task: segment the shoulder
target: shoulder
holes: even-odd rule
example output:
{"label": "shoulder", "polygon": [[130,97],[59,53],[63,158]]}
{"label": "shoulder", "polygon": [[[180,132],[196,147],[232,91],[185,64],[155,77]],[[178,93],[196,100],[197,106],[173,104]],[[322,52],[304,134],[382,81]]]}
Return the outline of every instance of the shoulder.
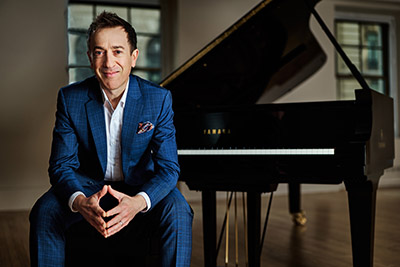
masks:
{"label": "shoulder", "polygon": [[142,95],[142,96],[149,97],[158,97],[165,98],[166,95],[169,95],[169,90],[168,90],[164,88],[159,85],[147,80],[135,75],[131,76],[133,82],[137,84],[139,88]]}
{"label": "shoulder", "polygon": [[59,96],[61,96],[66,99],[71,99],[69,100],[77,101],[82,100],[80,101],[86,100],[90,91],[93,91],[97,89],[95,88],[99,88],[98,85],[97,79],[93,76],[78,82],[76,82],[61,88],[59,91]]}

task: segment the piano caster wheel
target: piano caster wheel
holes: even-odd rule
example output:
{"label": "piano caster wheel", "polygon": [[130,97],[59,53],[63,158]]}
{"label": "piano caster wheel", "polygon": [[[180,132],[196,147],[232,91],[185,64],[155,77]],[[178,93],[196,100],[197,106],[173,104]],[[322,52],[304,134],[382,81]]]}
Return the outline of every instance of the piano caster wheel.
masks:
{"label": "piano caster wheel", "polygon": [[306,216],[304,211],[299,211],[301,212],[293,213],[292,214],[292,220],[295,224],[297,226],[304,226],[306,224],[307,220]]}

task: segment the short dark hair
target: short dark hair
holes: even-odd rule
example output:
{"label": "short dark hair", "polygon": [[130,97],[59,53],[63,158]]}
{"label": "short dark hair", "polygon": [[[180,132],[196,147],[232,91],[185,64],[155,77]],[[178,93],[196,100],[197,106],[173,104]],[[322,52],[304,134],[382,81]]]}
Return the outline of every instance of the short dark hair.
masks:
{"label": "short dark hair", "polygon": [[91,47],[91,43],[94,33],[102,29],[106,28],[123,27],[123,28],[127,34],[128,40],[129,45],[130,43],[131,49],[131,54],[137,47],[137,38],[135,30],[132,25],[114,13],[104,11],[98,15],[94,21],[91,24],[87,32],[87,45],[90,52]]}

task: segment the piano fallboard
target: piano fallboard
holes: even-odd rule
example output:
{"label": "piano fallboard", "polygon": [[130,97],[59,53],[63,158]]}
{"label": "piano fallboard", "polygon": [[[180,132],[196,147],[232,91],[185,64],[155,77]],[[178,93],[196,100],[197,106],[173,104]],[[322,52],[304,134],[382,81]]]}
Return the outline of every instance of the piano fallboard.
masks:
{"label": "piano fallboard", "polygon": [[371,123],[371,106],[365,105],[356,101],[333,101],[330,102],[296,103],[274,104],[268,104],[232,107],[221,107],[217,110],[207,109],[188,110],[184,112],[176,109],[175,121],[178,149],[234,149],[299,148],[333,148],[340,145],[357,142],[365,142],[369,138]]}

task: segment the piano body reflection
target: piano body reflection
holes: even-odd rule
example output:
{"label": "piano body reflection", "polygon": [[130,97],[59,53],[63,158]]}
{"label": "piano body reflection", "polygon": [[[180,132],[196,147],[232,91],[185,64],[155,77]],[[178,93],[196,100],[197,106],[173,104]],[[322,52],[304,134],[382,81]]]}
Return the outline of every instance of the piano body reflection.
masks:
{"label": "piano body reflection", "polygon": [[323,184],[345,184],[348,196],[354,266],[372,266],[376,192],[379,179],[385,169],[393,166],[394,150],[393,103],[391,98],[371,90],[351,63],[346,62],[362,87],[355,91],[355,100],[339,101],[272,104],[272,102],[291,90],[314,73],[325,63],[326,56],[308,27],[311,13],[317,16],[314,7],[318,0],[268,0],[262,2],[166,78],[161,85],[172,91],[174,102],[176,134],[181,172],[181,180],[185,181],[190,190],[202,190],[205,266],[216,266],[216,191],[247,191],[248,221],[248,244],[249,266],[260,266],[260,193],[270,191],[273,184],[288,183],[295,189],[300,183]]}

